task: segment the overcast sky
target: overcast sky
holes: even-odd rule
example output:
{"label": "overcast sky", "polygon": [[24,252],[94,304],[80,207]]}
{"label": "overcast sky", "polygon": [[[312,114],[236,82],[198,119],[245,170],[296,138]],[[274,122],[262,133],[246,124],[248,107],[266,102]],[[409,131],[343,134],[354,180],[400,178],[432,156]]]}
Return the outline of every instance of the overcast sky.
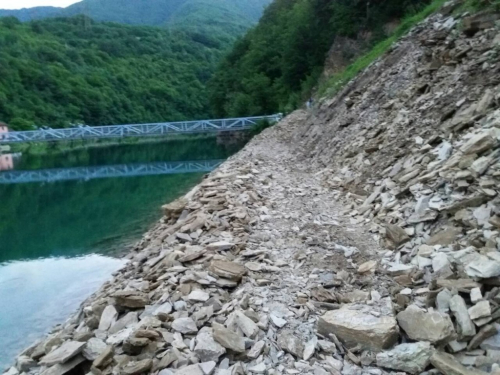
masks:
{"label": "overcast sky", "polygon": [[39,6],[50,6],[65,7],[82,0],[0,0],[0,9],[17,9],[34,7]]}

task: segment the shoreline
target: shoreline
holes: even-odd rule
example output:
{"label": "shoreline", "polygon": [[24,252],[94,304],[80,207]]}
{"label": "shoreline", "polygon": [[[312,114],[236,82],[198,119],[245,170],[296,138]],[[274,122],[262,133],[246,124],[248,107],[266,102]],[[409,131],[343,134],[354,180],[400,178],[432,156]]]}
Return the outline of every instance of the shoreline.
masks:
{"label": "shoreline", "polygon": [[[258,293],[271,291],[270,285],[278,283],[289,274],[289,265],[273,252],[263,253],[262,246],[276,245],[283,247],[284,235],[276,242],[266,234],[272,206],[268,206],[269,182],[281,186],[271,172],[260,172],[258,168],[272,169],[273,160],[267,160],[272,165],[253,159],[254,153],[269,152],[270,147],[261,142],[270,131],[277,131],[278,124],[253,140],[214,171],[183,197],[163,207],[165,216],[150,229],[122,259],[128,260],[127,264],[97,291],[81,304],[80,308],[64,323],[54,329],[48,337],[24,350],[16,361],[17,367],[31,374],[62,375],[77,367],[101,375],[113,369],[124,374],[155,373],[172,365],[182,369],[191,362],[186,352],[185,340],[192,341],[192,349],[203,362],[214,358],[210,350],[202,348],[205,332],[209,346],[213,344],[212,336],[221,335],[227,340],[235,339],[228,330],[217,325],[222,317],[233,314],[246,304],[251,304],[256,315],[249,321],[242,318],[253,329],[274,329],[265,308],[256,300]],[[275,308],[274,314],[288,320],[290,326],[299,326],[307,322],[306,315],[293,321],[290,308],[296,302],[277,303],[279,292],[275,299],[267,301]],[[219,348],[231,363],[230,371],[242,366],[233,350],[232,345],[243,345],[240,350],[247,351],[251,342],[236,341]],[[59,364],[61,352],[73,351],[65,365]],[[307,341],[315,337],[313,326],[309,325],[304,335]],[[296,234],[288,223],[279,230]],[[6,374],[15,375],[19,371],[12,366]],[[275,148],[273,156],[283,159]],[[263,345],[262,340],[253,340],[254,344]],[[282,248],[287,258],[293,255]]]}

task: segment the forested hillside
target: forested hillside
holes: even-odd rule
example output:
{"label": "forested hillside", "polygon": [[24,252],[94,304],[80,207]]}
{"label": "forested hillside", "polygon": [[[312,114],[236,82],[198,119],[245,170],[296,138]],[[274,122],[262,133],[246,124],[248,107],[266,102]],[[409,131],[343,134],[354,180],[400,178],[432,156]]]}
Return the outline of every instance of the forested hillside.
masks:
{"label": "forested hillside", "polygon": [[[361,52],[366,50],[389,33],[388,25],[395,23],[404,16],[416,12],[430,1],[423,0],[275,0],[266,10],[258,26],[252,30],[234,46],[232,51],[221,64],[210,85],[212,108],[217,116],[255,115],[280,111],[289,111],[306,100],[321,74],[327,53],[337,37],[353,39]],[[336,54],[345,54],[348,61],[355,57],[348,49],[331,51]]]}
{"label": "forested hillside", "polygon": [[228,41],[222,43],[217,33],[198,34],[157,28],[98,23],[81,16],[72,18],[40,20],[22,24],[15,18],[0,18],[0,119],[15,129],[31,129],[34,125],[41,126],[61,127],[80,123],[95,125],[165,121],[202,118],[209,115],[205,85],[228,46]]}

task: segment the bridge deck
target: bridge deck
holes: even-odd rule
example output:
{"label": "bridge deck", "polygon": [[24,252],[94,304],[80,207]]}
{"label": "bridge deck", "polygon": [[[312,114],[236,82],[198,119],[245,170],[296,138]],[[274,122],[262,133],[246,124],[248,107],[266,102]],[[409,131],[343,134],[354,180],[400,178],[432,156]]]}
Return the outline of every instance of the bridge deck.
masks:
{"label": "bridge deck", "polygon": [[27,142],[41,142],[65,140],[95,139],[150,136],[157,136],[173,134],[187,134],[246,130],[257,124],[259,121],[266,120],[272,123],[279,121],[283,115],[279,114],[268,116],[250,117],[226,119],[206,120],[178,122],[142,124],[118,125],[74,128],[55,129],[13,132],[4,133],[0,134],[0,144],[18,143]]}

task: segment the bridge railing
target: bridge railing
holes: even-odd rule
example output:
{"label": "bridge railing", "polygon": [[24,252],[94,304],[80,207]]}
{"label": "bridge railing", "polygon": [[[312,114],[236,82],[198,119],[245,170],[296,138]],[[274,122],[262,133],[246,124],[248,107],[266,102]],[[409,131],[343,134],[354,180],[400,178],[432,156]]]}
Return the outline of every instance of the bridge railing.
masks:
{"label": "bridge railing", "polygon": [[276,115],[225,119],[205,120],[162,123],[136,124],[120,125],[98,126],[92,127],[88,126],[75,128],[53,129],[43,129],[32,131],[16,131],[5,134],[0,139],[0,143],[42,142],[64,140],[111,138],[155,136],[174,134],[185,134],[214,132],[235,131],[248,129],[257,124],[259,121],[266,120],[272,123],[280,121],[282,117],[281,113]]}

